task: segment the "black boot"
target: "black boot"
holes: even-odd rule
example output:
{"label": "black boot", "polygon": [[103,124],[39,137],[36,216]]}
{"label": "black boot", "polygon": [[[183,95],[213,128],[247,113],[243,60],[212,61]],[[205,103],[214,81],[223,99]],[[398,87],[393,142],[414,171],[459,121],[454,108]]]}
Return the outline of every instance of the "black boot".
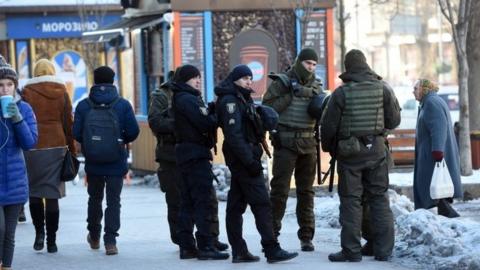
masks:
{"label": "black boot", "polygon": [[26,218],[24,210],[24,206],[22,204],[21,210],[18,217],[18,221],[19,223],[23,223],[26,222]]}
{"label": "black boot", "polygon": [[437,213],[448,218],[455,218],[460,216],[451,206],[447,199],[441,199],[438,201],[437,208]]}
{"label": "black boot", "polygon": [[181,248],[180,246],[180,259],[188,259],[197,258],[198,254],[198,250],[195,248]]}
{"label": "black boot", "polygon": [[47,251],[50,253],[56,253],[58,250],[56,243],[56,233],[58,229],[59,217],[59,211],[47,211],[46,214],[46,223],[47,245]]}
{"label": "black boot", "polygon": [[36,234],[34,243],[33,248],[34,250],[39,251],[43,249],[44,248],[45,232],[45,212],[43,204],[35,203],[30,203],[29,205],[33,226],[34,224]]}
{"label": "black boot", "polygon": [[338,251],[340,252],[329,254],[328,259],[332,262],[360,262],[362,259],[361,255],[357,256],[350,256],[346,255],[343,251]]}
{"label": "black boot", "polygon": [[229,254],[227,253],[222,252],[218,251],[215,247],[211,246],[212,247],[205,247],[201,249],[198,250],[198,257],[196,257],[200,260],[224,260],[229,258]]}
{"label": "black boot", "polygon": [[216,238],[213,242],[214,247],[218,250],[220,251],[224,251],[228,249],[229,247],[229,245],[225,243],[221,242],[217,239]]}
{"label": "black boot", "polygon": [[268,263],[273,263],[290,260],[298,256],[298,252],[289,252],[284,250],[278,246],[272,250],[265,250],[265,254]]}
{"label": "black boot", "polygon": [[248,251],[245,252],[241,254],[239,254],[233,255],[232,262],[233,263],[241,263],[256,262],[260,260],[260,258],[259,257],[252,254]]}

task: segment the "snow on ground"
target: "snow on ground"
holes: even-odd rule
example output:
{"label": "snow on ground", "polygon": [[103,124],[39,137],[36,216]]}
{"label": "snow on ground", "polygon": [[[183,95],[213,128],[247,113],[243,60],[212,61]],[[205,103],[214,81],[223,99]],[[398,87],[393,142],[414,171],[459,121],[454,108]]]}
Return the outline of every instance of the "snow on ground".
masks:
{"label": "snow on ground", "polygon": [[[458,203],[453,206],[461,213],[462,218],[450,219],[434,214],[435,210],[420,210],[414,211],[414,205],[406,196],[397,194],[394,190],[389,190],[390,205],[394,215],[396,236],[393,257],[393,261],[409,268],[422,269],[444,269],[455,270],[466,269],[471,270],[480,268],[480,223],[468,217],[468,213],[473,216],[478,216],[480,212],[480,200]],[[339,201],[338,194],[331,196],[315,197],[315,213],[317,232],[321,234],[323,230],[329,230],[330,238],[325,240],[332,243],[332,235],[337,235],[337,240],[340,234],[339,213]],[[286,219],[295,219],[295,203],[288,203],[286,213]],[[293,197],[288,200],[295,200]]]}
{"label": "snow on ground", "polygon": [[[399,173],[391,173],[389,174],[390,182],[391,185],[402,186],[412,186],[413,184],[413,171],[409,172]],[[470,176],[463,176],[462,175],[461,180],[463,184],[480,184],[480,170],[474,170],[472,175]]]}

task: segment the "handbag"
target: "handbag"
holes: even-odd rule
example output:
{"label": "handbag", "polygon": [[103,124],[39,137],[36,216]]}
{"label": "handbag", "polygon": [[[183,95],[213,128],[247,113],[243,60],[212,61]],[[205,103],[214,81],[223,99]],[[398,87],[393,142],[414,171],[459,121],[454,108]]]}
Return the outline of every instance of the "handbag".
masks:
{"label": "handbag", "polygon": [[452,198],[454,194],[454,189],[453,182],[451,177],[447,166],[444,159],[441,160],[443,161],[437,162],[436,161],[433,173],[430,186],[430,197],[433,199]]}
{"label": "handbag", "polygon": [[67,149],[66,153],[65,154],[62,166],[61,175],[61,181],[64,182],[71,181],[75,178],[78,173],[80,164],[79,160]]}
{"label": "handbag", "polygon": [[[62,166],[61,175],[60,180],[63,182],[71,181],[75,179],[75,178],[78,173],[80,164],[79,160],[75,157],[67,147]],[[64,120],[63,127],[65,136],[67,134],[65,125],[66,121],[66,113],[68,113],[64,111]],[[68,97],[66,93],[65,96],[65,102],[67,102]]]}

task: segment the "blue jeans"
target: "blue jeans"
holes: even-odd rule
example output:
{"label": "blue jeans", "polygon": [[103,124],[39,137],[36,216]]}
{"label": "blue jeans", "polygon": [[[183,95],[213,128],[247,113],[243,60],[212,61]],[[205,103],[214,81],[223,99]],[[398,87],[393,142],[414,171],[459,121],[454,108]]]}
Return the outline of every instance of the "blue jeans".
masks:
{"label": "blue jeans", "polygon": [[101,223],[103,215],[102,203],[104,195],[104,190],[106,190],[106,206],[105,213],[104,244],[116,244],[116,238],[119,234],[118,233],[120,226],[120,210],[121,206],[120,201],[120,196],[123,185],[123,177],[119,176],[103,176],[87,175],[89,200],[88,201],[88,207],[87,228],[93,240],[99,240],[102,226]]}
{"label": "blue jeans", "polygon": [[21,208],[23,204],[15,204],[11,205],[4,205],[0,206],[0,261],[3,267],[11,267],[14,251],[14,242],[18,216],[20,212]]}

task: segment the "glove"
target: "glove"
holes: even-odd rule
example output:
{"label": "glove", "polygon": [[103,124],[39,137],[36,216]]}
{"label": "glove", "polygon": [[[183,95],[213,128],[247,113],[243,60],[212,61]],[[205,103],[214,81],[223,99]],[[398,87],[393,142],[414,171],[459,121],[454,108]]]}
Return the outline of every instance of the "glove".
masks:
{"label": "glove", "polygon": [[263,174],[263,167],[260,161],[254,160],[248,165],[247,170],[248,174],[252,177],[254,177],[259,176]]}
{"label": "glove", "polygon": [[438,162],[442,160],[444,156],[442,151],[432,151],[432,156],[434,160],[434,161]]}
{"label": "glove", "polygon": [[7,105],[7,111],[10,116],[13,123],[17,123],[23,120],[23,118],[20,112],[16,103],[12,102]]}
{"label": "glove", "polygon": [[214,114],[215,112],[216,107],[215,106],[215,102],[209,102],[208,105],[208,113],[210,114]]}

